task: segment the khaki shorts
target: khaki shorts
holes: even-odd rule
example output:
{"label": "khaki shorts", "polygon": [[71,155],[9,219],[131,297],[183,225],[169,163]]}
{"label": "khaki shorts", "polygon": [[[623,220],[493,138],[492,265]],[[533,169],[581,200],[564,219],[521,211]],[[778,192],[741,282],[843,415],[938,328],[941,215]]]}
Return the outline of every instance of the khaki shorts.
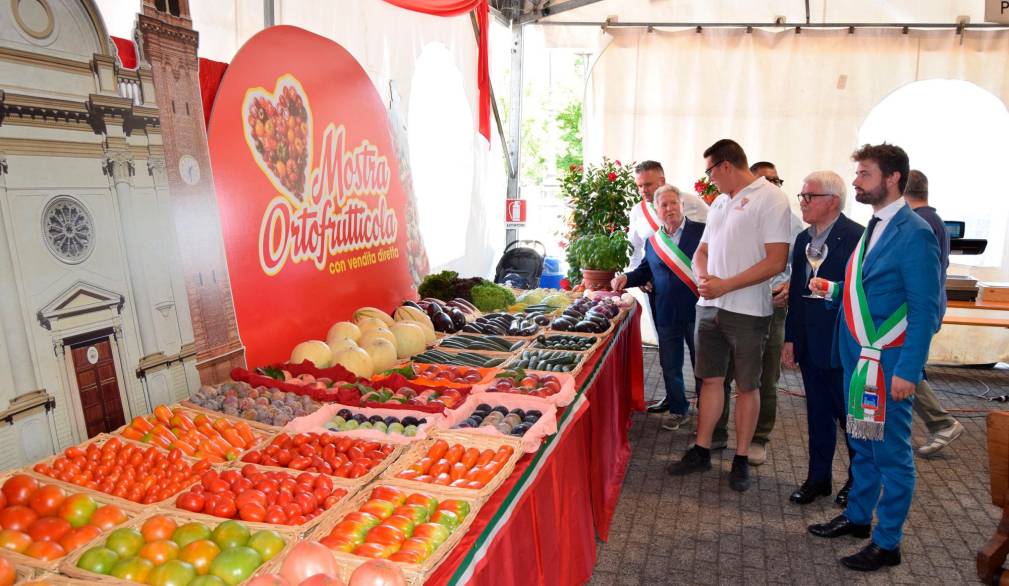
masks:
{"label": "khaki shorts", "polygon": [[751,391],[760,388],[763,350],[767,339],[772,316],[761,317],[732,312],[717,307],[697,306],[696,311],[695,332],[696,358],[695,375],[700,378],[723,378],[727,376],[730,354],[734,357],[734,376],[738,390]]}

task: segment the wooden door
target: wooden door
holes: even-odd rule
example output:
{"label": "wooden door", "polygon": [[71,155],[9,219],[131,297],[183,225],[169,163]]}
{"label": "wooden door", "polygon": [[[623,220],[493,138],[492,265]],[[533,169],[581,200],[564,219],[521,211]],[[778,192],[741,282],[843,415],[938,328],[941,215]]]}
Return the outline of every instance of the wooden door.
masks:
{"label": "wooden door", "polygon": [[126,424],[110,341],[106,338],[72,346],[72,354],[79,393],[87,434],[89,439],[100,433],[113,431]]}

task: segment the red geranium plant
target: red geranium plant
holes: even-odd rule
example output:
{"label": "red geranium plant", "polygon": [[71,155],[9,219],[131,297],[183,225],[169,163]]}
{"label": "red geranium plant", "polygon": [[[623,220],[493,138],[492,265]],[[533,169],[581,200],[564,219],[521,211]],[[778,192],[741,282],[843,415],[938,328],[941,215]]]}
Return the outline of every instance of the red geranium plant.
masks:
{"label": "red geranium plant", "polygon": [[709,205],[717,198],[720,193],[717,187],[706,177],[702,177],[695,183],[694,188],[696,193],[700,197]]}

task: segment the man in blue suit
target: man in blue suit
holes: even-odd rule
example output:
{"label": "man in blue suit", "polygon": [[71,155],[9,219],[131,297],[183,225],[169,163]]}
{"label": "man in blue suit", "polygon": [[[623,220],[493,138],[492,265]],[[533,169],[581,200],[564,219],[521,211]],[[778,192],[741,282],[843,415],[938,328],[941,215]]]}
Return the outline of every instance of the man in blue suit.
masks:
{"label": "man in blue suit", "polygon": [[660,364],[662,369],[670,415],[661,427],[668,430],[678,429],[688,418],[689,403],[686,398],[683,376],[684,342],[686,342],[693,365],[695,352],[693,335],[696,303],[698,296],[696,282],[690,261],[699,243],[705,224],[684,218],[679,192],[674,186],[664,185],[655,191],[654,204],[663,226],[645,241],[645,257],[638,267],[631,272],[614,277],[610,285],[614,291],[621,291],[627,287],[637,287],[652,282],[655,294],[655,308],[654,321],[658,337]]}
{"label": "man in blue suit", "polygon": [[902,196],[909,176],[908,155],[898,146],[885,144],[864,146],[851,156],[858,163],[854,182],[857,202],[872,205],[874,214],[850,259],[843,281],[833,282],[816,278],[810,286],[843,305],[835,333],[835,347],[844,370],[847,412],[847,431],[855,453],[852,465],[853,483],[844,513],[828,522],[809,526],[809,532],[828,539],[848,535],[869,537],[874,510],[879,520],[869,545],[853,555],[842,558],[841,563],[852,570],[869,571],[899,564],[903,525],[911,503],[916,476],[911,442],[911,399],[923,373],[931,340],[940,323],[939,246],[928,224],[909,208]]}
{"label": "man in blue suit", "polygon": [[[844,432],[846,419],[843,369],[832,365],[831,354],[833,338],[839,307],[822,299],[810,298],[807,284],[813,275],[813,267],[807,262],[806,245],[822,250],[826,245],[826,255],[815,275],[835,282],[842,280],[847,262],[864,231],[863,227],[841,213],[845,202],[845,186],[842,178],[832,171],[817,171],[805,177],[799,197],[802,219],[811,226],[796,237],[792,253],[792,269],[788,292],[788,307],[781,361],[788,369],[799,365],[805,390],[809,447],[808,470],[805,481],[790,497],[791,503],[806,504],[832,493],[832,467],[838,427]],[[837,504],[845,505],[850,484],[850,478],[838,494]]]}

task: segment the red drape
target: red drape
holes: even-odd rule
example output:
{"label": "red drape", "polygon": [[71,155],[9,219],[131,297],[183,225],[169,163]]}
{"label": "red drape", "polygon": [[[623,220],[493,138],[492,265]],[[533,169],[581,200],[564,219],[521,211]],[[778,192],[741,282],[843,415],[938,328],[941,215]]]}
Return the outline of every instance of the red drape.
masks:
{"label": "red drape", "polygon": [[475,10],[479,29],[478,51],[478,66],[477,79],[479,95],[479,129],[481,134],[489,140],[491,131],[490,124],[490,85],[488,55],[489,15],[489,7],[488,0],[385,0],[386,2],[405,9],[443,17],[460,15]]}
{"label": "red drape", "polygon": [[199,58],[199,77],[202,100],[203,111],[205,119],[205,125],[209,128],[209,121],[214,101],[222,79],[228,67],[228,63],[225,63],[203,58]]}
{"label": "red drape", "polygon": [[[612,348],[592,357],[577,378],[578,386],[589,382],[584,394],[588,404],[578,411],[577,402],[568,408],[576,410],[548,453],[541,460],[541,470],[523,492],[521,481],[536,457],[525,456],[518,463],[514,472],[484,505],[467,533],[425,583],[430,586],[468,583],[473,586],[583,585],[591,576],[595,562],[596,537],[606,541],[630,454],[628,434],[631,410],[644,407],[642,354],[640,336],[640,307],[612,342]],[[505,519],[498,533],[486,536],[498,518]],[[513,498],[514,510],[507,510]]]}
{"label": "red drape", "polygon": [[113,36],[112,39],[117,49],[121,65],[125,68],[130,69],[136,69],[138,63],[136,50],[134,42],[130,40]]}

